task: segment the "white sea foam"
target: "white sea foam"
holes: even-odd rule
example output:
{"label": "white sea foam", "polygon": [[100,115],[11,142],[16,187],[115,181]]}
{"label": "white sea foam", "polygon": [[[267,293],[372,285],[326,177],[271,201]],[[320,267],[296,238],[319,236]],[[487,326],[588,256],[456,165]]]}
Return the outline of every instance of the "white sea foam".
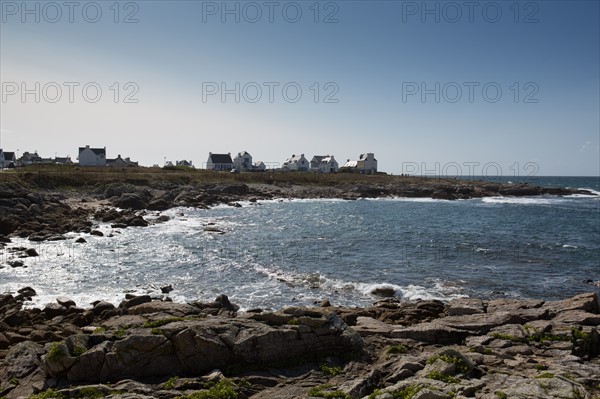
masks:
{"label": "white sea foam", "polygon": [[536,197],[505,197],[497,196],[495,197],[488,197],[480,199],[482,202],[488,204],[508,204],[531,205],[546,205],[563,201],[560,197],[553,198],[543,197],[544,198]]}

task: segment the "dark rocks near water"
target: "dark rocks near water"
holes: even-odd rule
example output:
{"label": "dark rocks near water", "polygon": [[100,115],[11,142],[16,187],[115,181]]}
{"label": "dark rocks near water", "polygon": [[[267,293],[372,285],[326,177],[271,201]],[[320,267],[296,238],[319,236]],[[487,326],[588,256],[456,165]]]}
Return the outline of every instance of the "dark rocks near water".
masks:
{"label": "dark rocks near water", "polygon": [[[290,307],[273,312],[257,311],[241,313],[226,295],[219,295],[213,302],[185,304],[154,300],[148,296],[129,295],[118,308],[109,303],[98,301],[88,310],[78,308],[73,300],[60,297],[42,309],[23,309],[23,298],[0,294],[0,394],[9,399],[24,397],[51,388],[67,397],[85,397],[93,392],[116,398],[174,398],[202,392],[209,398],[208,388],[217,383],[232,388],[232,397],[269,399],[320,397],[369,398],[383,399],[397,396],[404,390],[418,392],[413,398],[477,397],[483,399],[506,397],[537,399],[593,398],[598,395],[600,337],[597,319],[600,309],[596,294],[583,294],[560,301],[502,299],[490,301],[463,298],[444,303],[437,301],[402,301],[397,298],[386,298],[366,308],[315,307]],[[35,290],[26,286],[18,294],[35,296]]]}
{"label": "dark rocks near water", "polygon": [[[287,182],[277,182],[273,184],[220,183],[214,184],[172,184],[165,187],[153,187],[146,181],[122,183],[118,182],[105,185],[98,184],[94,194],[76,194],[74,199],[72,193],[32,191],[21,184],[8,182],[0,183],[0,244],[5,244],[9,236],[27,237],[32,241],[64,240],[67,232],[92,233],[93,221],[89,219],[92,214],[96,220],[111,224],[112,228],[143,227],[150,225],[144,218],[143,210],[163,211],[176,207],[192,207],[205,209],[223,203],[240,208],[240,201],[248,200],[253,204],[262,199],[285,198],[343,198],[348,199],[390,197],[423,197],[450,200],[502,195],[507,196],[520,196],[592,194],[586,191],[555,188],[542,188],[525,184],[511,184],[501,185],[483,182],[442,179],[396,179],[390,178],[390,182],[319,185],[297,185]],[[94,208],[91,199],[102,198],[115,208]],[[74,203],[75,198],[82,206],[74,207],[66,203]],[[160,216],[155,222],[166,221],[166,217]],[[43,182],[35,181],[38,186]],[[211,231],[219,234],[223,231]]]}

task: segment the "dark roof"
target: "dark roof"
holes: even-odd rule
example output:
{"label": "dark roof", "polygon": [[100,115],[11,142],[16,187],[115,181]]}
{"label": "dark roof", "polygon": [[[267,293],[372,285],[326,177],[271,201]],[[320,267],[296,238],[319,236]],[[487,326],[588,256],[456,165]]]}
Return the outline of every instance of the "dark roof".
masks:
{"label": "dark roof", "polygon": [[4,156],[6,160],[16,159],[15,154],[14,152],[4,152]]}
{"label": "dark roof", "polygon": [[[97,155],[106,155],[106,149],[104,148],[88,148]],[[79,147],[79,153],[80,153],[88,147]]]}
{"label": "dark roof", "polygon": [[231,156],[228,154],[211,154],[210,157],[212,163],[217,164],[232,164],[233,162]]}

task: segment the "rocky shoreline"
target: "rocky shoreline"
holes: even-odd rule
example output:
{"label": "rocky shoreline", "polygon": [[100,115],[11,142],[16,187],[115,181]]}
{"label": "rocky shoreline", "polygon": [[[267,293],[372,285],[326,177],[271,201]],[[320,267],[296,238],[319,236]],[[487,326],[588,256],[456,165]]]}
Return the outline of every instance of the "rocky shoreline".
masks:
{"label": "rocky shoreline", "polygon": [[288,182],[279,182],[271,184],[257,183],[234,183],[190,184],[156,183],[151,185],[116,182],[105,184],[98,183],[86,190],[69,188],[37,189],[18,182],[0,182],[0,245],[11,236],[25,237],[32,241],[61,240],[67,232],[92,233],[99,222],[110,223],[113,228],[123,228],[131,226],[146,226],[151,222],[144,217],[150,212],[160,212],[176,207],[190,207],[207,209],[215,205],[226,204],[239,207],[244,200],[254,204],[260,200],[322,198],[335,198],[349,200],[389,197],[428,198],[449,200],[479,198],[494,196],[529,196],[552,195],[557,196],[578,194],[595,195],[589,191],[560,188],[545,188],[521,184],[500,184],[477,181],[443,180],[423,180],[407,179],[406,181],[383,183],[365,183],[324,185],[308,184],[301,185]]}
{"label": "rocky shoreline", "polygon": [[197,398],[228,399],[357,398],[378,399],[401,398],[425,399],[474,398],[581,398],[592,399],[600,397],[600,305],[596,294],[588,293],[558,301],[499,299],[488,301],[471,298],[453,300],[447,303],[432,300],[404,301],[387,298],[365,308],[334,307],[325,299],[319,308],[289,307],[271,313],[256,309],[244,313],[223,294],[210,303],[175,303],[168,300],[154,300],[149,296],[127,296],[118,307],[103,301],[96,301],[91,309],[83,309],[67,298],[60,297],[42,309],[23,309],[23,302],[36,295],[34,288],[26,287],[16,293],[0,295],[0,398]]}
{"label": "rocky shoreline", "polygon": [[[405,302],[389,298],[365,308],[334,307],[325,299],[319,308],[291,307],[272,312],[255,309],[243,313],[223,294],[210,303],[173,303],[168,297],[126,296],[118,307],[104,301],[78,305],[68,298],[60,298],[41,309],[26,309],[23,304],[36,295],[34,288],[26,287],[17,292],[0,295],[0,398],[180,398],[187,399],[299,398],[438,399],[474,397],[485,399],[508,398],[599,398],[600,308],[596,294],[583,294],[562,301],[457,299],[446,304],[438,301]],[[176,207],[207,208],[221,204],[239,207],[241,202],[294,198],[336,198],[421,197],[453,200],[481,197],[592,194],[586,191],[464,181],[406,181],[402,183],[318,185],[239,183],[145,185],[115,182],[78,190],[71,188],[38,189],[19,182],[0,182],[0,251],[8,255],[0,268],[24,266],[21,258],[38,255],[33,248],[11,246],[11,237],[27,238],[31,241],[64,240],[68,231],[102,236],[98,223],[108,223],[114,229],[148,225],[168,219],[159,212]]]}

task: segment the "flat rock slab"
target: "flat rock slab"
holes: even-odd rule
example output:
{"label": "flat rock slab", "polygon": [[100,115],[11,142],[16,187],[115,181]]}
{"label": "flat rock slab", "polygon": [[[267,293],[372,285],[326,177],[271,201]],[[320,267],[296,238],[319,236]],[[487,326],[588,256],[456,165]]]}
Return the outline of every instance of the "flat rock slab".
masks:
{"label": "flat rock slab", "polygon": [[356,325],[352,327],[357,333],[363,337],[374,335],[379,335],[387,337],[391,336],[394,329],[392,325],[379,321],[370,317],[359,316],[357,318]]}

